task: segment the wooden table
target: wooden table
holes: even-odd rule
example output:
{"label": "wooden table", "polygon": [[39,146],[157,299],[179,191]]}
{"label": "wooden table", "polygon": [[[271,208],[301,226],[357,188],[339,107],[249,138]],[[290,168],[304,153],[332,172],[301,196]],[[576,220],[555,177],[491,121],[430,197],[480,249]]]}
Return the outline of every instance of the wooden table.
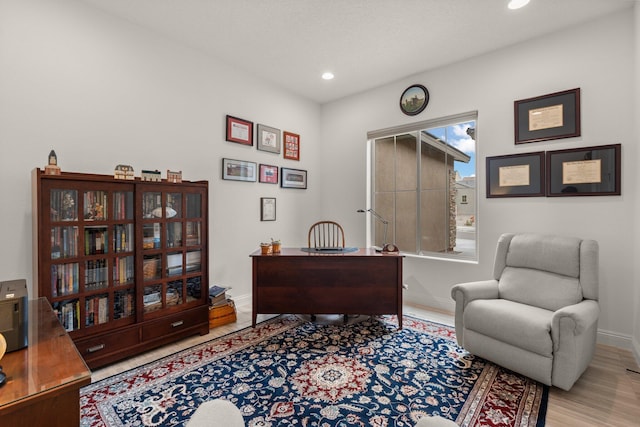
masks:
{"label": "wooden table", "polygon": [[253,302],[252,325],[256,325],[257,314],[280,314],[284,313],[303,314],[363,314],[367,315],[394,314],[398,316],[398,327],[402,329],[402,268],[403,256],[395,254],[381,254],[372,249],[358,249],[357,251],[335,254],[305,252],[297,248],[283,248],[279,254],[262,255],[259,250],[251,254],[253,269],[253,283],[252,294]]}
{"label": "wooden table", "polygon": [[44,298],[29,301],[28,308],[28,347],[6,354],[0,362],[7,377],[7,383],[0,388],[0,426],[80,426],[80,412],[79,389],[91,383],[91,374],[68,334],[61,326],[48,301]]}

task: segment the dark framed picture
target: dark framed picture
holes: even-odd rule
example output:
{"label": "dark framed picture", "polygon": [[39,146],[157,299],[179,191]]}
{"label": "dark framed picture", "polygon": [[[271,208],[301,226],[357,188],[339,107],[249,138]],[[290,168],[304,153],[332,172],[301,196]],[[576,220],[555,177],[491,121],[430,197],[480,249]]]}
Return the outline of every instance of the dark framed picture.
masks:
{"label": "dark framed picture", "polygon": [[279,170],[278,166],[269,165],[263,164],[259,164],[259,182],[264,183],[277,184],[279,181],[279,173],[278,175]]}
{"label": "dark framed picture", "polygon": [[521,154],[487,157],[486,162],[487,177],[486,182],[486,198],[509,197],[539,197],[545,195],[545,188],[544,184],[545,174],[545,152],[522,153]]}
{"label": "dark framed picture", "polygon": [[222,178],[226,180],[244,181],[253,182],[257,181],[257,174],[256,172],[257,168],[255,162],[242,161],[224,158],[222,160]]}
{"label": "dark framed picture", "polygon": [[300,135],[285,131],[283,132],[284,146],[284,152],[283,156],[285,159],[296,160],[300,161]]}
{"label": "dark framed picture", "polygon": [[281,188],[286,188],[307,189],[307,172],[308,171],[304,170],[285,168],[281,168]]}
{"label": "dark framed picture", "polygon": [[428,104],[429,100],[429,93],[426,87],[419,84],[414,84],[406,89],[402,94],[399,102],[401,111],[406,115],[413,116],[422,112]]}
{"label": "dark framed picture", "polygon": [[546,152],[547,186],[547,197],[621,195],[621,144],[608,145],[571,149],[550,151]]}
{"label": "dark framed picture", "polygon": [[276,198],[267,197],[263,197],[259,200],[261,200],[261,221],[276,221]]}
{"label": "dark framed picture", "polygon": [[280,130],[278,129],[260,124],[257,124],[257,149],[260,150],[279,154],[281,149],[281,137]]}
{"label": "dark framed picture", "polygon": [[253,146],[253,122],[227,115],[226,118],[226,140],[228,141]]}
{"label": "dark framed picture", "polygon": [[515,101],[514,106],[515,143],[519,144],[581,136],[580,115],[580,88],[569,90],[531,98]]}

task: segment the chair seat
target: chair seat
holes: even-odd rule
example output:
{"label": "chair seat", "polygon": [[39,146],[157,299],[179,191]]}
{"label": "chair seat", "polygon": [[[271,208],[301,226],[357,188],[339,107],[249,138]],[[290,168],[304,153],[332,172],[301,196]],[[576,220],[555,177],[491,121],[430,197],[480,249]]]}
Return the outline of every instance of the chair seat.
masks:
{"label": "chair seat", "polygon": [[190,420],[186,423],[186,427],[244,427],[245,425],[243,417],[239,409],[232,403],[228,401],[219,399],[204,402],[200,405],[192,416]]}
{"label": "chair seat", "polygon": [[469,302],[464,311],[464,323],[466,328],[502,342],[506,342],[534,353],[547,357],[552,357],[553,351],[553,344],[551,334],[551,323],[553,312],[548,310],[503,299],[488,300],[480,299]]}

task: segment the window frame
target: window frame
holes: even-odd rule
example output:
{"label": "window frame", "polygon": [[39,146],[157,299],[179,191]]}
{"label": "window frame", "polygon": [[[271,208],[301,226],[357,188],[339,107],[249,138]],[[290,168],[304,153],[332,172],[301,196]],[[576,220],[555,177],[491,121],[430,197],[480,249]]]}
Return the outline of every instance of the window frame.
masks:
{"label": "window frame", "polygon": [[[478,229],[478,204],[479,196],[478,192],[479,186],[477,180],[479,176],[477,156],[478,146],[478,112],[474,110],[468,112],[381,129],[367,132],[367,205],[375,209],[374,203],[376,191],[376,157],[375,141],[384,138],[392,138],[402,134],[413,133],[418,134],[422,131],[435,128],[440,128],[471,121],[475,122],[475,128],[473,138],[475,145],[475,155],[473,159],[476,179],[476,183],[474,191],[475,202],[473,207],[474,213],[475,236],[474,243],[475,247],[472,254],[459,254],[447,252],[436,252],[420,249],[421,229],[421,205],[422,189],[420,184],[422,155],[417,155],[416,168],[417,177],[416,198],[416,222],[415,226],[416,238],[416,250],[412,252],[403,252],[403,255],[414,257],[477,263],[479,258]],[[370,243],[375,242],[376,219],[367,214],[367,234],[366,238],[368,246],[374,246]],[[394,220],[389,220],[390,236],[397,236],[395,213],[397,208],[394,202]],[[417,153],[421,153],[421,146],[416,144]]]}

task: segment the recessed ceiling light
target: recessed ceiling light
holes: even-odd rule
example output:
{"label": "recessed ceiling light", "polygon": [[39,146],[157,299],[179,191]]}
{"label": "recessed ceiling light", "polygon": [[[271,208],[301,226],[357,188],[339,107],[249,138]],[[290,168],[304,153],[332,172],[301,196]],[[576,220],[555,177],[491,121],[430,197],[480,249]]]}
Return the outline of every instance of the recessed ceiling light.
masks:
{"label": "recessed ceiling light", "polygon": [[508,8],[513,10],[521,8],[528,4],[530,0],[511,0],[508,4]]}
{"label": "recessed ceiling light", "polygon": [[332,80],[334,78],[334,74],[330,72],[326,72],[322,74],[322,78],[325,80]]}

